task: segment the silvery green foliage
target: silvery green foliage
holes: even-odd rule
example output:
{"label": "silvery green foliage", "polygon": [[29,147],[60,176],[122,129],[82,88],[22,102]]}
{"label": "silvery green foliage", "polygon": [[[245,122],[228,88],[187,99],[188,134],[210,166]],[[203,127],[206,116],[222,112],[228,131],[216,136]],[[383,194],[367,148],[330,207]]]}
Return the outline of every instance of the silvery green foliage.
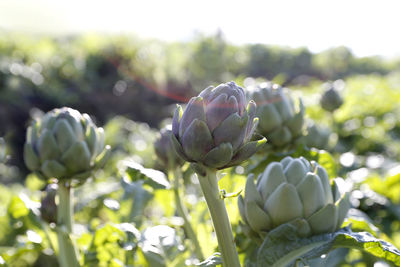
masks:
{"label": "silvery green foliage", "polygon": [[336,89],[333,85],[329,85],[325,90],[321,97],[320,102],[321,107],[326,110],[330,112],[332,112],[339,108],[343,103],[343,100],[337,88]]}
{"label": "silvery green foliage", "polygon": [[176,151],[184,160],[216,169],[221,169],[236,165],[247,159],[257,151],[261,145],[265,143],[265,139],[254,141],[250,141],[259,119],[255,117],[256,105],[252,100],[246,107],[246,102],[244,90],[233,82],[229,82],[215,87],[209,87],[202,91],[197,97],[193,97],[189,102],[184,112],[180,106],[176,109],[173,120],[172,132],[173,130],[172,140]]}
{"label": "silvery green foliage", "polygon": [[104,132],[102,128],[98,128],[87,114],[82,114],[78,111],[73,109],[64,107],[60,109],[55,109],[47,113],[39,120],[34,121],[27,131],[26,140],[24,148],[24,159],[27,166],[30,170],[36,172],[44,179],[55,178],[60,180],[69,179],[85,179],[91,176],[92,171],[103,166],[109,155],[110,147],[104,144]]}
{"label": "silvery green foliage", "polygon": [[309,120],[307,123],[307,127],[305,136],[303,138],[305,145],[310,148],[327,149],[329,146],[329,140],[332,133],[331,132],[329,128],[325,128],[318,125],[316,125],[314,121]]}
{"label": "silvery green foliage", "polygon": [[303,134],[304,114],[305,110],[301,98],[296,106],[291,96],[290,90],[269,82],[261,84],[253,90],[249,92],[249,98],[254,100],[256,102],[257,106],[256,116],[258,116],[260,120],[257,129],[259,133],[267,138],[269,144],[275,147],[283,147],[294,142]]}
{"label": "silvery green foliage", "polygon": [[171,139],[172,131],[166,128],[162,128],[160,132],[160,137],[155,141],[154,146],[155,152],[157,156],[158,160],[158,164],[165,168],[165,169],[174,168],[183,164],[183,160],[177,155],[172,143]]}
{"label": "silvery green foliage", "polygon": [[325,233],[333,232],[340,228],[350,206],[348,193],[341,194],[335,181],[330,182],[327,172],[314,161],[310,162],[303,157],[297,158],[287,157],[279,162],[274,162],[268,165],[264,172],[257,178],[257,184],[254,183],[254,176],[250,175],[247,180],[244,199],[240,195],[238,201],[240,214],[245,224],[244,229],[251,236],[257,238],[261,238],[267,233],[280,225],[297,220],[297,225],[299,234],[304,237]]}

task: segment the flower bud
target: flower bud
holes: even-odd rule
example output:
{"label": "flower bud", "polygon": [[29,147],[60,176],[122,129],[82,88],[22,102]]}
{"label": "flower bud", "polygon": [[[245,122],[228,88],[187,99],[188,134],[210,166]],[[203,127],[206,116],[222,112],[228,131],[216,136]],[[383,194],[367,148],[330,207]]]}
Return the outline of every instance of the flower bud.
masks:
{"label": "flower bud", "polygon": [[304,107],[300,98],[298,105],[295,105],[293,99],[291,98],[289,89],[280,86],[276,84],[268,83],[264,83],[249,93],[249,98],[254,100],[256,102],[257,106],[256,116],[258,116],[260,120],[257,128],[260,134],[266,137],[270,146],[278,148],[281,148],[294,143],[302,136],[304,120]]}
{"label": "flower bud", "polygon": [[338,90],[332,85],[327,88],[322,95],[320,102],[321,107],[327,111],[332,112],[333,112],[337,109],[343,104],[343,100]]}
{"label": "flower bud", "polygon": [[45,179],[56,178],[60,180],[71,179],[85,179],[91,176],[92,171],[103,166],[110,153],[110,147],[104,144],[104,132],[102,128],[97,128],[88,115],[79,113],[77,110],[65,107],[60,109],[55,109],[47,113],[39,121],[34,121],[27,131],[26,142],[24,148],[24,159],[27,166],[30,170],[36,172]]}
{"label": "flower bud", "polygon": [[164,169],[168,169],[177,167],[183,164],[183,160],[177,155],[174,148],[173,147],[171,139],[172,131],[166,128],[165,128],[160,131],[161,136],[155,141],[154,146],[155,152],[158,158],[158,164],[164,168]]}
{"label": "flower bud", "polygon": [[258,120],[255,116],[256,104],[252,101],[246,106],[246,102],[244,90],[233,82],[231,82],[214,87],[209,87],[202,91],[197,97],[193,97],[189,102],[184,113],[180,106],[176,109],[173,121],[172,129],[173,133],[172,138],[173,144],[177,154],[185,160],[193,163],[198,166],[203,165],[215,169],[221,169],[236,165],[247,159],[257,151],[266,140],[251,141]]}
{"label": "flower bud", "polygon": [[332,133],[329,128],[325,128],[315,124],[311,119],[307,123],[307,128],[305,136],[303,138],[304,143],[307,147],[311,148],[324,149],[328,149],[329,145],[330,137]]}
{"label": "flower bud", "polygon": [[293,222],[295,220],[299,222],[299,226],[298,233],[302,236],[306,237],[319,234],[333,232],[340,228],[350,207],[349,198],[348,194],[340,194],[335,181],[330,182],[328,175],[324,168],[320,166],[315,162],[310,162],[303,158],[295,158],[287,157],[279,162],[274,162],[268,165],[264,172],[258,177],[256,185],[253,174],[249,176],[246,185],[244,198],[240,196],[238,200],[239,210],[249,236],[261,236],[282,224]]}
{"label": "flower bud", "polygon": [[55,200],[56,194],[57,196],[58,185],[53,183],[54,184],[48,184],[46,188],[44,197],[42,197],[41,202],[40,210],[41,214],[41,218],[45,221],[49,223],[56,223],[57,219],[57,206]]}

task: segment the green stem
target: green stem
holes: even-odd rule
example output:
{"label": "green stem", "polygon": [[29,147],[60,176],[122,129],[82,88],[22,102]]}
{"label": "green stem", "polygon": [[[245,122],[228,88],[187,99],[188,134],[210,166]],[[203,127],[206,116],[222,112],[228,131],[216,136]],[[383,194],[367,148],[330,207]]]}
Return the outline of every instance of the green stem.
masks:
{"label": "green stem", "polygon": [[60,182],[58,190],[58,198],[57,221],[57,230],[59,250],[58,256],[59,258],[59,262],[61,267],[79,267],[78,255],[76,249],[72,240],[70,236],[72,234],[73,222],[73,191],[71,187]]}
{"label": "green stem", "polygon": [[188,212],[181,198],[179,188],[183,188],[181,183],[182,179],[182,174],[179,168],[174,168],[173,175],[169,175],[173,180],[174,184],[173,188],[175,199],[176,206],[177,210],[179,216],[183,218],[184,222],[183,226],[186,233],[191,241],[192,242],[194,251],[197,257],[200,261],[204,260],[204,258],[201,247],[198,240],[194,230],[189,220]]}
{"label": "green stem", "polygon": [[235,244],[232,231],[230,221],[227,212],[224,200],[220,196],[218,182],[216,175],[216,171],[214,170],[207,169],[205,176],[199,176],[199,182],[207,203],[211,216],[216,234],[220,251],[222,255],[224,266],[229,267],[240,267],[240,263],[237,250]]}

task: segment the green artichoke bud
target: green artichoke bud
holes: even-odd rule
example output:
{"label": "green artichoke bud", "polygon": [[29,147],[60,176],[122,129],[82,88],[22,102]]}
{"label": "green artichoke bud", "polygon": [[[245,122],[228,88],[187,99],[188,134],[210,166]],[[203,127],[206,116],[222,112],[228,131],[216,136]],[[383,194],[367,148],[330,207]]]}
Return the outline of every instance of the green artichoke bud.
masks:
{"label": "green artichoke bud", "polygon": [[0,163],[2,163],[6,161],[6,148],[5,143],[3,138],[0,138]]}
{"label": "green artichoke bud", "polygon": [[319,149],[328,149],[329,145],[330,137],[332,133],[329,128],[325,128],[315,124],[313,121],[309,120],[307,123],[307,132],[303,138],[305,145],[311,148],[313,147]]}
{"label": "green artichoke bud", "polygon": [[159,165],[160,165],[165,169],[169,169],[174,168],[183,164],[183,160],[177,155],[173,146],[171,140],[172,131],[166,128],[165,128],[160,131],[161,136],[155,141],[154,146],[155,152],[159,160]]}
{"label": "green artichoke bud", "polygon": [[327,111],[332,112],[339,108],[343,103],[343,100],[338,90],[333,86],[329,86],[324,92],[321,97],[320,102],[321,107]]}
{"label": "green artichoke bud", "polygon": [[102,128],[97,128],[88,115],[79,113],[77,110],[65,107],[60,109],[55,109],[45,114],[41,120],[34,121],[27,131],[26,142],[24,148],[24,159],[27,166],[30,170],[38,173],[43,179],[56,178],[60,180],[73,179],[83,180],[91,176],[92,171],[103,166],[110,154],[110,147],[104,145],[104,132]]}
{"label": "green artichoke bud", "polygon": [[295,105],[293,100],[291,97],[289,89],[283,88],[277,84],[267,83],[262,84],[249,93],[249,98],[254,100],[256,102],[257,106],[256,116],[260,117],[260,121],[257,128],[260,134],[264,136],[268,139],[268,143],[274,147],[280,148],[296,142],[298,138],[302,136],[304,120],[304,112],[305,110],[301,98],[299,98],[298,105]]}
{"label": "green artichoke bud", "polygon": [[313,161],[311,163],[302,157],[298,158],[287,157],[279,162],[274,162],[268,165],[264,172],[257,178],[257,186],[254,182],[254,175],[249,175],[246,185],[244,198],[239,196],[238,203],[241,216],[245,224],[244,227],[246,232],[252,237],[259,238],[263,238],[266,233],[280,225],[296,220],[299,227],[298,232],[300,236],[305,237],[325,233],[333,232],[340,228],[350,207],[349,197],[348,193],[341,194],[335,181],[331,183],[325,169]]}
{"label": "green artichoke bud", "polygon": [[44,197],[42,197],[41,202],[40,210],[41,214],[41,218],[45,221],[49,223],[56,223],[57,219],[57,206],[55,200],[57,194],[58,186],[58,185],[53,183],[48,185],[47,184]]}
{"label": "green artichoke bud", "polygon": [[255,117],[256,105],[253,101],[250,101],[246,109],[246,102],[244,90],[233,82],[229,82],[215,87],[209,87],[202,91],[197,97],[193,97],[189,102],[184,112],[179,104],[174,115],[172,129],[173,134],[172,139],[174,147],[178,155],[185,160],[194,163],[193,166],[204,166],[215,169],[221,169],[239,164],[251,156],[266,142],[265,138],[255,141],[251,141],[253,134],[259,119]]}

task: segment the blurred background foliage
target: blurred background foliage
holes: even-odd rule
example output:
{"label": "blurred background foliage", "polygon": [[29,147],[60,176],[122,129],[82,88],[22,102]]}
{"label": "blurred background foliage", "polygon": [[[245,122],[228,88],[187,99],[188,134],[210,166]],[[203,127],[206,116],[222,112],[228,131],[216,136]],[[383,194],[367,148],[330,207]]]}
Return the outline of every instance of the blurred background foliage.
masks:
{"label": "blurred background foliage", "polygon": [[[378,57],[357,58],[347,47],[338,47],[316,54],[311,53],[306,47],[294,49],[261,44],[233,45],[226,41],[221,33],[210,36],[201,35],[189,42],[163,42],[158,40],[94,35],[55,37],[0,33],[0,137],[5,137],[8,159],[0,164],[0,265],[3,259],[12,266],[57,266],[54,254],[56,241],[55,232],[41,221],[38,210],[45,184],[27,171],[21,158],[26,128],[30,120],[56,107],[68,106],[91,115],[98,125],[105,128],[107,143],[113,147],[113,154],[106,168],[96,173],[96,181],[90,181],[76,191],[75,216],[78,245],[85,256],[80,261],[87,266],[179,266],[192,264],[188,242],[182,228],[182,221],[176,214],[168,179],[160,172],[153,172],[157,165],[153,147],[159,128],[169,123],[176,102],[184,102],[208,86],[232,80],[247,88],[267,80],[278,82],[294,90],[295,94],[302,95],[306,108],[307,117],[332,132],[325,148],[332,154],[309,154],[316,158],[320,155],[332,172],[344,177],[347,185],[353,186],[352,206],[360,211],[355,216],[365,221],[362,225],[355,223],[360,229],[373,229],[376,236],[383,237],[400,247],[400,163],[400,59],[385,59]],[[189,209],[205,255],[211,255],[216,247],[216,240],[212,236],[211,222],[197,184],[189,167],[183,166],[186,196],[184,200]],[[325,112],[319,105],[320,96],[328,81],[336,83],[344,98],[344,104],[334,113]],[[219,185],[230,193],[244,188],[246,168],[240,166],[229,170]],[[240,232],[239,217],[235,199],[227,199],[227,206],[240,250],[245,251],[246,242]],[[354,251],[343,258],[342,266],[369,266],[378,260]],[[169,228],[153,228],[153,236],[144,229],[163,225]],[[254,165],[259,157],[246,164]]]}

